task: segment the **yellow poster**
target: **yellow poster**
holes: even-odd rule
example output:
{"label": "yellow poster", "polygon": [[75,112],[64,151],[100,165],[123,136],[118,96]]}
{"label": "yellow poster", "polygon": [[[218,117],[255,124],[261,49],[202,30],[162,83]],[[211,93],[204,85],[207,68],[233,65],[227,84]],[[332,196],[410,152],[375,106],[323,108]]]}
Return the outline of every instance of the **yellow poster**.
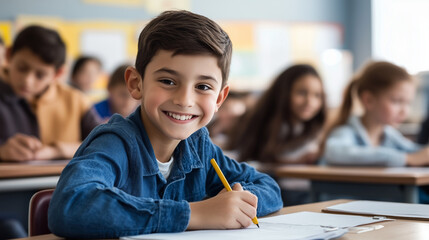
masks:
{"label": "yellow poster", "polygon": [[0,35],[5,43],[6,46],[9,46],[11,44],[12,40],[11,23],[7,21],[0,21]]}

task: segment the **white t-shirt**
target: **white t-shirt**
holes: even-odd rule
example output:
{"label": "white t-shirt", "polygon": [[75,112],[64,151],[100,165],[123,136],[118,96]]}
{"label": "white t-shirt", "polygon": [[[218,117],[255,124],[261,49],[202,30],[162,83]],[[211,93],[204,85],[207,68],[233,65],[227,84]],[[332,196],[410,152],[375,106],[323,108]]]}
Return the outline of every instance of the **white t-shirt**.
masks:
{"label": "white t-shirt", "polygon": [[157,161],[158,167],[161,173],[164,177],[166,179],[168,179],[169,175],[170,175],[174,160],[172,156],[169,161],[165,163],[160,162],[157,158]]}

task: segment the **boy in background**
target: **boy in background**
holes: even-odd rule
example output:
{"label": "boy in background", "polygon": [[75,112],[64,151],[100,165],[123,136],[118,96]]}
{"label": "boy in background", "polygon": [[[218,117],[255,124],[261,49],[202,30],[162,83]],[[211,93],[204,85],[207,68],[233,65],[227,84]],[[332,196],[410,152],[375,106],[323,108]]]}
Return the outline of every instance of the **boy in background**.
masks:
{"label": "boy in background", "polygon": [[[225,156],[220,148],[213,144],[205,127],[228,95],[229,88],[227,84],[232,50],[232,44],[227,34],[213,21],[205,17],[186,11],[167,11],[151,21],[140,34],[135,68],[128,67],[125,74],[128,90],[134,98],[140,100],[141,106],[127,118],[115,114],[108,123],[96,128],[81,145],[74,158],[63,171],[49,206],[49,228],[58,236],[77,238],[116,238],[121,236],[160,232],[177,232],[195,229],[231,229],[248,227],[255,216],[263,216],[278,210],[282,207],[279,187],[273,179],[244,163],[239,163]],[[213,157],[217,161],[234,190],[227,193],[210,162]]]}
{"label": "boy in background", "polygon": [[138,106],[139,102],[133,98],[131,96],[127,89],[124,77],[125,71],[129,65],[122,65],[117,67],[110,77],[107,87],[108,93],[108,98],[94,105],[94,107],[100,117],[106,122],[115,112],[125,117],[132,113],[136,108]]}
{"label": "boy in background", "polygon": [[29,26],[21,31],[17,36],[12,46],[7,53],[8,64],[5,74],[4,79],[0,79],[0,160],[15,161],[23,161],[45,159],[60,159],[71,158],[81,142],[100,121],[95,112],[91,111],[91,103],[78,91],[57,82],[63,72],[66,53],[64,43],[57,32],[40,26]]}
{"label": "boy in background", "polygon": [[4,76],[4,69],[6,65],[6,46],[4,41],[1,35],[0,36],[0,78],[3,78]]}
{"label": "boy in background", "polygon": [[5,60],[6,52],[6,47],[2,37],[1,36],[0,34],[0,69],[5,65],[6,59]]}

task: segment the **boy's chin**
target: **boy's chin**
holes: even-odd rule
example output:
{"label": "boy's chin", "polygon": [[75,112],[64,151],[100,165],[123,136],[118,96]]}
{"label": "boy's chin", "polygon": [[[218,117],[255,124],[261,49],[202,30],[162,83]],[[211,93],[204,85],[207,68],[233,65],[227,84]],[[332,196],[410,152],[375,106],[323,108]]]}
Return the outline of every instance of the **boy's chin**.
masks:
{"label": "boy's chin", "polygon": [[184,140],[188,138],[194,133],[197,131],[198,131],[198,129],[194,131],[189,133],[180,133],[172,135],[172,138],[179,141]]}

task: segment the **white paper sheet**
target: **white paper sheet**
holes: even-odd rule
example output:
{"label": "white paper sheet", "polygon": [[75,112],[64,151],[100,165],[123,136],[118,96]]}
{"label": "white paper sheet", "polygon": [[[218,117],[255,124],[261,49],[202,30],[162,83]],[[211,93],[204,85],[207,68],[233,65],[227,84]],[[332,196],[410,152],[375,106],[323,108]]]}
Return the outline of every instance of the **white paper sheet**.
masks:
{"label": "white paper sheet", "polygon": [[189,231],[178,233],[163,233],[149,234],[119,238],[125,240],[147,239],[156,240],[202,240],[200,239],[209,240],[235,240],[239,239],[252,240],[262,240],[260,239],[269,240],[296,240],[319,239],[331,239],[339,237],[346,233],[347,229],[339,229],[332,231],[328,231],[319,226],[292,225],[279,223],[260,223],[261,229],[254,226],[245,229],[227,230],[211,230]]}
{"label": "white paper sheet", "polygon": [[271,239],[285,239],[289,240],[294,239],[332,239],[341,236],[347,232],[347,228],[387,220],[375,219],[369,217],[353,216],[347,215],[307,212],[297,212],[299,213],[287,214],[273,217],[261,218],[259,220],[260,229],[253,225],[246,229],[228,230],[212,230],[190,231],[179,233],[165,233],[149,234],[120,238],[123,239],[170,239],[179,240],[183,239],[190,240],[197,239],[212,240],[231,240],[244,239],[248,240]]}
{"label": "white paper sheet", "polygon": [[345,228],[384,221],[390,221],[393,219],[382,219],[369,217],[338,214],[323,213],[309,212],[298,212],[296,213],[288,214],[272,217],[259,219],[259,222],[282,223],[286,224],[307,225],[323,226],[330,227]]}
{"label": "white paper sheet", "polygon": [[396,217],[400,217],[417,218],[429,220],[429,205],[423,204],[399,203],[393,202],[371,201],[354,201],[346,203],[340,204],[332,206],[326,208],[326,210],[338,212],[353,213],[360,214],[375,215]]}

